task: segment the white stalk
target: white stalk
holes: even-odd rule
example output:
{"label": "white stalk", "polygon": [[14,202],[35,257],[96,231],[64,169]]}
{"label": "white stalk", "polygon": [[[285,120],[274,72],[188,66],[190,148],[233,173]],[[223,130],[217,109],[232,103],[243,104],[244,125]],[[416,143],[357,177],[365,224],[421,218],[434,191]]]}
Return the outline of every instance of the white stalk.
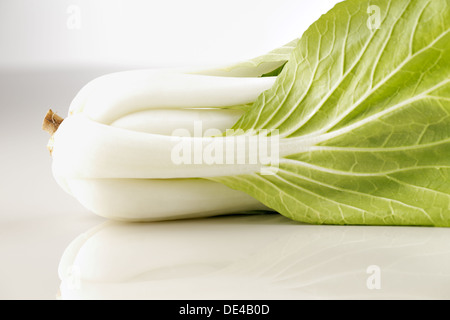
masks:
{"label": "white stalk", "polygon": [[174,130],[181,128],[186,129],[192,137],[195,135],[195,124],[200,122],[205,133],[209,130],[216,129],[222,132],[234,125],[244,112],[237,109],[222,109],[212,108],[210,109],[154,109],[137,112],[127,115],[113,122],[110,126],[135,131],[169,136],[173,135]]}
{"label": "white stalk", "polygon": [[[236,175],[257,172],[261,167],[260,163],[251,163],[247,159],[243,164],[239,164],[236,158],[229,163],[205,164],[201,153],[199,157],[203,163],[192,161],[179,164],[174,157],[182,156],[182,150],[177,150],[185,146],[193,153],[198,150],[205,150],[214,144],[225,146],[229,143],[234,143],[236,137],[218,137],[214,138],[169,136],[145,133],[121,129],[97,123],[82,116],[71,116],[63,122],[54,137],[53,165],[55,173],[66,177],[77,178],[125,178],[150,179],[197,178]],[[237,158],[237,151],[233,157]]]}
{"label": "white stalk", "polygon": [[[251,103],[265,90],[270,88],[275,81],[274,77],[258,78],[238,78],[183,74],[170,71],[139,70],[108,75],[95,80],[83,88],[71,104],[69,117],[65,119],[54,134],[52,140],[53,172],[58,183],[90,210],[102,216],[119,220],[142,221],[196,217],[268,209],[247,194],[227,188],[221,184],[200,178],[250,173],[260,170],[261,165],[257,163],[231,164],[194,164],[174,162],[173,151],[182,141],[206,147],[213,141],[224,141],[234,139],[229,137],[219,138],[196,136],[194,123],[201,123],[203,130],[214,129],[223,132],[237,121],[244,111],[227,107],[238,106]],[[190,137],[173,136],[173,131],[184,129]]]}
{"label": "white stalk", "polygon": [[101,216],[115,220],[134,221],[153,221],[203,217],[223,214],[242,213],[253,210],[269,210],[264,206],[246,194],[229,188],[219,183],[201,179],[175,179],[171,180],[139,179],[68,179],[68,185],[72,193],[85,207]]}
{"label": "white stalk", "polygon": [[208,108],[226,107],[251,103],[256,100],[261,92],[270,88],[275,81],[275,77],[253,78],[245,78],[221,77],[186,74],[157,70],[140,70],[124,72],[105,77],[100,81],[94,81],[86,86],[75,99],[70,108],[72,113],[81,113],[95,121],[106,124],[110,124],[120,118],[132,113],[152,109]]}

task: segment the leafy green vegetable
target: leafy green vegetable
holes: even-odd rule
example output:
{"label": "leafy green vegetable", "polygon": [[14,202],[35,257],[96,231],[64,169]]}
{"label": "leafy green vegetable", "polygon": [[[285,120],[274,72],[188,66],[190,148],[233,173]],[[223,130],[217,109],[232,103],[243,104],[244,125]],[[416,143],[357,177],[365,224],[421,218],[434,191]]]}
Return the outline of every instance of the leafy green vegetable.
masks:
{"label": "leafy green vegetable", "polygon": [[287,62],[287,61],[282,65],[271,71],[262,75],[261,76],[261,77],[265,77],[278,76],[280,74],[284,67]]}
{"label": "leafy green vegetable", "polygon": [[[269,207],[292,219],[309,223],[332,224],[411,225],[450,226],[450,5],[448,0],[348,0],[337,5],[317,21],[305,32],[272,88],[263,93],[235,125],[233,129],[279,129],[281,140],[279,169],[275,175],[250,174],[212,178],[232,188],[246,192]],[[368,7],[379,7],[379,28],[369,28],[367,21],[371,18]]]}
{"label": "leafy green vegetable", "polygon": [[292,52],[296,47],[300,39],[296,39],[281,47],[273,50],[268,53],[249,60],[237,63],[223,68],[208,70],[202,70],[199,72],[194,72],[206,75],[234,77],[253,77],[268,76],[268,74],[275,71],[274,75],[278,75],[277,71],[280,71],[286,63],[290,57]]}
{"label": "leafy green vegetable", "polygon": [[[108,75],[93,81],[83,88],[71,104],[70,114],[50,140],[53,159],[53,171],[61,186],[94,212],[104,216],[135,221],[213,215],[240,211],[273,209],[294,220],[318,224],[413,225],[450,226],[450,0],[348,0],[337,5],[313,24],[300,38],[265,55],[221,69],[186,72],[139,70]],[[183,134],[169,136],[167,130],[195,124],[195,120],[209,124],[220,123],[227,137],[221,136],[222,130],[203,136],[187,137]],[[262,154],[268,146],[253,145],[246,149],[227,136],[229,131],[246,143],[260,139],[245,139],[252,134],[270,135],[270,142],[279,140],[278,156],[268,159]],[[206,179],[222,183],[241,192],[236,192]],[[231,130],[226,130],[240,117]],[[204,112],[195,109],[211,109]]]}

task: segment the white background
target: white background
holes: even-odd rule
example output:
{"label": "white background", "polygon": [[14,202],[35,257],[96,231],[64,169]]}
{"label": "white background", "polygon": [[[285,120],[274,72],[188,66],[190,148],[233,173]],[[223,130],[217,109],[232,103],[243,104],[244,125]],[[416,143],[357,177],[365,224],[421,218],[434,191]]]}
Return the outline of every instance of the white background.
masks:
{"label": "white background", "polygon": [[[115,0],[37,0],[0,0],[0,67],[16,68],[78,65],[91,66],[105,65],[118,66],[173,66],[233,62],[263,54],[300,36],[304,30],[322,14],[326,13],[338,0],[229,0],[225,1],[209,0],[166,0],[162,1],[134,0],[123,1]],[[74,19],[80,22],[74,24]]]}

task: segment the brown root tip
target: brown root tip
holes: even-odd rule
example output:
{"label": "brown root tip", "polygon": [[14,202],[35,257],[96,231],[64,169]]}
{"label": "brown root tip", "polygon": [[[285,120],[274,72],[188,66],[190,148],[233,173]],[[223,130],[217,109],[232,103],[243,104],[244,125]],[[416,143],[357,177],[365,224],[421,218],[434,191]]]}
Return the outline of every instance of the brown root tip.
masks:
{"label": "brown root tip", "polygon": [[51,135],[53,135],[58,129],[60,125],[63,121],[64,120],[63,118],[59,116],[50,109],[47,113],[45,117],[43,122],[42,129],[49,133]]}

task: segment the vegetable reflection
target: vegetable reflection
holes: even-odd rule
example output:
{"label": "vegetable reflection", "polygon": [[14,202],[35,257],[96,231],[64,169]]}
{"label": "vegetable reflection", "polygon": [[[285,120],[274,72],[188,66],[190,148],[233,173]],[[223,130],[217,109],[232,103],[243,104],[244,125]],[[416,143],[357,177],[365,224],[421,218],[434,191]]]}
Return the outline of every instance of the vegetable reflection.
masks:
{"label": "vegetable reflection", "polygon": [[81,235],[68,246],[60,262],[59,274],[62,281],[60,290],[62,299],[403,299],[450,299],[450,234],[447,229],[414,227],[373,227],[321,226],[300,224],[276,214],[258,215],[228,216],[204,219],[137,224],[107,222]]}

